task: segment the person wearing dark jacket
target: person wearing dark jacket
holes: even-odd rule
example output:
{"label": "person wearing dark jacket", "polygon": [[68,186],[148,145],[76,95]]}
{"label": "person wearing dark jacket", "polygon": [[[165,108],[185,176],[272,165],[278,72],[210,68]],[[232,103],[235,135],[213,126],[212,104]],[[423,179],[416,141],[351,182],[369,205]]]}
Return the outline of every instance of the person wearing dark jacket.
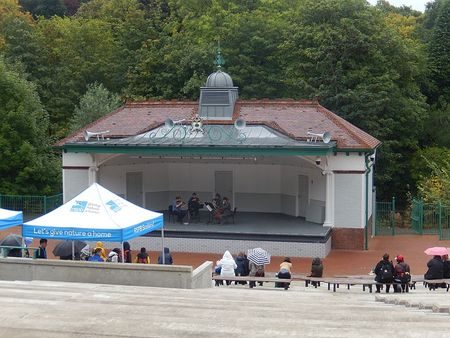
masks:
{"label": "person wearing dark jacket", "polygon": [[446,279],[450,279],[450,262],[448,256],[449,255],[444,255],[443,257],[442,255],[443,267],[443,278]]}
{"label": "person wearing dark jacket", "polygon": [[124,262],[127,263],[132,263],[132,257],[130,244],[129,242],[125,242],[123,243],[124,255]]}
{"label": "person wearing dark jacket", "polygon": [[[173,263],[173,259],[170,252],[169,248],[165,247],[164,250],[164,264],[167,265],[172,265]],[[160,254],[158,258],[158,264],[163,264],[162,254]]]}
{"label": "person wearing dark jacket", "polygon": [[[237,267],[235,270],[235,275],[238,276],[248,276],[249,274],[249,262],[246,256],[243,252],[239,252],[235,260]],[[240,281],[239,284],[245,285],[248,283],[245,281]],[[238,282],[234,283],[238,285]]]}
{"label": "person wearing dark jacket", "polygon": [[427,264],[428,270],[425,274],[424,277],[429,280],[434,279],[443,279],[444,269],[444,264],[441,258],[441,256],[434,256]]}
{"label": "person wearing dark jacket", "polygon": [[142,247],[136,257],[135,263],[148,264],[150,264],[150,258],[147,252],[145,247]]}
{"label": "person wearing dark jacket", "polygon": [[[316,277],[321,278],[323,275],[323,264],[320,258],[319,257],[315,257],[312,261],[311,270],[311,274],[307,277]],[[320,287],[320,282],[316,282],[314,281],[310,283],[314,286],[319,285]]]}
{"label": "person wearing dark jacket", "polygon": [[404,260],[404,258],[402,255],[398,255],[395,259],[397,263],[394,268],[394,282],[399,283],[401,283],[401,288],[399,288],[397,284],[393,285],[394,291],[395,292],[408,292],[408,290],[407,286],[411,280],[410,267]]}
{"label": "person wearing dark jacket", "polygon": [[38,249],[36,251],[35,249],[34,258],[37,259],[47,259],[46,246],[47,248],[47,239],[43,238],[41,239],[40,240],[40,245]]}
{"label": "person wearing dark jacket", "polygon": [[323,268],[324,270],[323,264],[320,258],[318,257],[317,257],[312,260],[311,270],[311,274],[310,277],[322,277],[323,275]]}
{"label": "person wearing dark jacket", "polygon": [[[391,261],[389,261],[389,254],[385,253],[383,256],[383,258],[376,266],[373,270],[376,276],[375,281],[379,283],[386,283],[386,293],[389,293],[390,287],[390,283],[392,283],[394,278],[394,267]],[[377,291],[375,292],[380,293],[381,288],[381,284],[377,284],[376,287]]]}

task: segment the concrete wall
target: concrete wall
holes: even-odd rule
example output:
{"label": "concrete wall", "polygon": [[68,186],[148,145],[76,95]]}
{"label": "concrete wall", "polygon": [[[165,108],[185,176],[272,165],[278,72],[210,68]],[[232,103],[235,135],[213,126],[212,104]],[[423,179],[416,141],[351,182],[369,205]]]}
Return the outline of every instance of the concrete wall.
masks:
{"label": "concrete wall", "polygon": [[[332,241],[331,236],[324,243],[316,242],[312,243],[302,242],[287,242],[248,240],[205,239],[197,238],[180,238],[166,237],[164,240],[165,246],[170,247],[171,251],[178,252],[203,253],[216,253],[219,260],[227,249],[234,255],[242,251],[246,252],[250,248],[260,247],[268,251],[273,256],[306,257],[319,257],[323,258],[327,256],[331,249],[331,245]],[[150,251],[159,251],[161,248],[161,239],[157,237],[138,237],[131,240],[131,246],[136,248],[145,246]]]}
{"label": "concrete wall", "polygon": [[126,285],[189,289],[194,288],[206,288],[211,287],[211,280],[212,262],[206,262],[192,272],[192,266],[163,265],[123,264],[103,263],[72,261],[46,260],[39,260],[15,258],[0,258],[0,280],[22,280],[26,281],[33,280],[59,281],[66,282],[92,283]]}

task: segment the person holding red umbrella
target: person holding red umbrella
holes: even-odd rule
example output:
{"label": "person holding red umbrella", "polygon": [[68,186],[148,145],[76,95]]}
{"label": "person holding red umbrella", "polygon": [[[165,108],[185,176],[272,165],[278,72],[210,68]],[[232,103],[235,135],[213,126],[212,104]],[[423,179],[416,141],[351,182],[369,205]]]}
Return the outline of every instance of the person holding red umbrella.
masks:
{"label": "person holding red umbrella", "polygon": [[429,280],[436,279],[444,279],[444,264],[442,258],[442,256],[448,255],[448,250],[444,247],[432,247],[425,250],[424,253],[430,256],[434,257],[427,263],[428,271],[425,273],[424,278]]}

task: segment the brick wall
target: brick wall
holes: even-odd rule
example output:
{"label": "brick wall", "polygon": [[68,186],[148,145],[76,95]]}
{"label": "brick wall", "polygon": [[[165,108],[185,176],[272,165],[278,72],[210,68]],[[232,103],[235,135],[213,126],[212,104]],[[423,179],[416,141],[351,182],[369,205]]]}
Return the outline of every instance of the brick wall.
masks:
{"label": "brick wall", "polygon": [[364,228],[332,228],[332,249],[358,250],[364,250]]}

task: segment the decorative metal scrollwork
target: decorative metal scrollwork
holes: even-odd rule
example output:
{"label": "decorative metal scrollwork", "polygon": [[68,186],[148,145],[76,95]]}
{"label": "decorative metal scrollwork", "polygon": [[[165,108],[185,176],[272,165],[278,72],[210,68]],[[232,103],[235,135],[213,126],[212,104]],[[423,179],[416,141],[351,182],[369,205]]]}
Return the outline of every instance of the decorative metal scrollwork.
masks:
{"label": "decorative metal scrollwork", "polygon": [[186,143],[198,143],[199,140],[206,141],[210,143],[233,143],[235,142],[242,143],[247,139],[247,135],[244,132],[245,124],[239,123],[239,127],[228,125],[205,125],[200,117],[197,114],[190,122],[189,124],[182,124],[184,120],[176,121],[167,118],[165,125],[147,134],[147,138],[153,143],[167,143],[171,141]]}

